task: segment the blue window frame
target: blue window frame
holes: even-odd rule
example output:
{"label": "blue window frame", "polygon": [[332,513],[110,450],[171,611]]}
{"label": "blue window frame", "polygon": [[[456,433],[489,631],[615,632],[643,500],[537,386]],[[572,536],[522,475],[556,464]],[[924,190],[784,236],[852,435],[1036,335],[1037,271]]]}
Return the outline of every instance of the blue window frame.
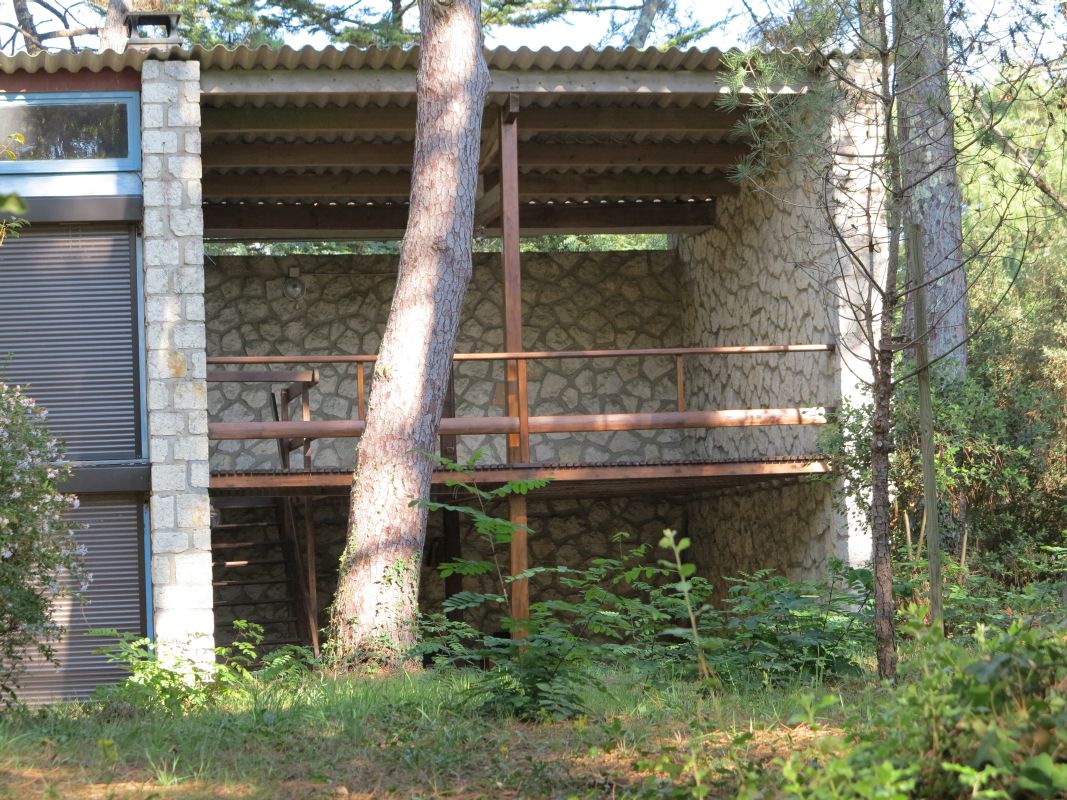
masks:
{"label": "blue window frame", "polygon": [[31,173],[95,173],[139,171],[141,164],[139,96],[137,92],[78,92],[74,93],[31,93],[15,95],[0,95],[0,137],[18,133],[26,139],[23,144],[12,144],[15,160],[0,160],[0,173],[9,174]]}

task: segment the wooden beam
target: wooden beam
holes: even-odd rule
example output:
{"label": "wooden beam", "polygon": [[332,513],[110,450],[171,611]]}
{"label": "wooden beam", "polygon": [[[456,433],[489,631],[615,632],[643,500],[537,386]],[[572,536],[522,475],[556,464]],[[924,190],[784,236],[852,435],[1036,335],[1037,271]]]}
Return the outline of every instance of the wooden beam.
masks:
{"label": "wooden beam", "polygon": [[388,167],[411,168],[413,161],[413,145],[408,143],[373,144],[357,143],[324,143],[302,144],[273,143],[263,144],[223,144],[215,143],[204,146],[202,164],[204,169],[255,167],[295,168],[300,167],[343,167],[347,168]]}
{"label": "wooden beam", "polygon": [[702,174],[657,174],[635,173],[583,175],[557,174],[524,174],[520,184],[520,196],[522,200],[562,200],[574,197],[627,198],[704,198],[737,194],[740,190],[739,184],[721,176]]}
{"label": "wooden beam", "polygon": [[221,108],[207,107],[202,110],[201,131],[206,134],[252,134],[282,132],[299,133],[341,131],[363,133],[414,131],[416,112],[414,106],[403,107],[351,107],[253,108],[237,107]]}
{"label": "wooden beam", "polygon": [[[679,167],[726,168],[734,165],[750,151],[747,145],[732,143],[688,144],[553,144],[523,143],[518,150],[520,167],[585,169],[603,167]],[[275,143],[239,144],[207,144],[203,150],[202,161],[204,169],[244,168],[296,168],[327,167],[353,169],[388,167],[411,169],[414,147],[409,143],[369,144],[335,142],[306,144]]]}
{"label": "wooden beam", "polygon": [[[284,240],[321,239],[325,236],[341,239],[396,239],[403,236],[407,220],[407,205],[324,205],[238,204],[210,205],[204,207],[204,233],[207,238],[249,240]],[[562,232],[575,233],[691,233],[705,230],[715,222],[714,203],[707,202],[607,203],[520,205],[520,214],[523,236],[533,236]],[[498,228],[485,228],[484,235],[498,235]]]}
{"label": "wooden beam", "polygon": [[281,240],[322,239],[325,234],[337,238],[368,239],[397,239],[402,237],[406,227],[408,212],[406,205],[372,205],[332,206],[258,204],[232,205],[208,205],[204,207],[205,236],[211,238],[249,240]]}
{"label": "wooden beam", "polygon": [[[201,131],[208,135],[237,134],[349,132],[362,133],[390,133],[414,131],[416,115],[414,107],[375,107],[285,107],[281,108],[209,107],[203,109]],[[524,133],[662,133],[724,135],[734,130],[744,115],[711,108],[607,107],[529,107],[522,110]],[[494,114],[485,114],[487,120],[494,120]]]}
{"label": "wooden beam", "polygon": [[[519,192],[518,94],[513,94],[499,111],[498,134],[500,158],[499,211],[501,219],[505,349],[512,351],[524,350],[521,293],[521,258]],[[506,361],[507,414],[519,420],[519,430],[507,440],[508,463],[528,463],[530,459],[528,407],[526,403],[526,362],[513,359]],[[514,576],[525,572],[529,568],[528,517],[526,497],[522,495],[508,495],[508,517],[514,527],[510,544],[510,574]],[[514,621],[528,620],[530,611],[529,581],[524,579],[512,582],[510,596],[510,614]],[[521,625],[511,631],[513,638],[525,638],[526,631]]]}
{"label": "wooden beam", "polygon": [[673,133],[729,134],[744,117],[741,113],[727,112],[712,108],[682,108],[570,107],[540,107],[523,109],[523,130],[524,134],[555,133]]}
{"label": "wooden beam", "polygon": [[521,167],[552,167],[578,169],[598,167],[696,167],[726,168],[734,165],[751,150],[746,145],[733,143],[687,144],[531,144],[520,146],[519,158]]}
{"label": "wooden beam", "polygon": [[[827,408],[823,407],[712,410],[706,411],[617,413],[532,416],[528,418],[528,431],[533,434],[642,430],[808,425],[821,425],[827,422]],[[366,424],[361,420],[322,420],[309,422],[294,420],[275,422],[215,422],[209,424],[209,440],[285,439],[292,438],[354,438],[362,435]],[[517,434],[520,429],[519,415],[502,416],[443,418],[439,430],[440,435],[462,435]]]}
{"label": "wooden beam", "polygon": [[715,205],[710,202],[688,203],[664,203],[605,203],[522,205],[520,213],[523,235],[533,236],[556,232],[587,233],[693,233],[703,231],[715,223]]}
{"label": "wooden beam", "polygon": [[210,199],[304,199],[321,201],[330,199],[385,198],[404,200],[410,196],[410,175],[406,173],[363,173],[353,174],[325,175],[225,174],[206,174],[202,180],[203,197]]}
{"label": "wooden beam", "polygon": [[[454,361],[500,361],[516,358],[531,360],[656,357],[715,355],[740,355],[833,352],[837,349],[835,343],[808,343],[802,344],[768,345],[727,345],[717,346],[551,351],[493,352],[455,353]],[[373,363],[377,357],[369,354],[342,355],[338,354],[314,355],[298,355],[236,356],[209,356],[206,360],[208,365],[322,364],[332,363]]]}
{"label": "wooden beam", "polygon": [[[639,492],[654,482],[664,482],[659,491],[666,493],[680,490],[697,491],[720,483],[767,480],[830,473],[832,468],[828,462],[817,458],[789,461],[760,461],[678,464],[655,464],[618,466],[609,464],[583,467],[517,466],[476,470],[464,478],[486,489],[509,481],[542,478],[552,480],[550,485],[535,496],[545,500],[561,487],[575,484],[591,492],[598,483],[630,484],[634,486],[629,493]],[[346,492],[352,488],[351,472],[339,471],[319,473],[225,473],[211,475],[210,485],[211,491],[269,491],[334,490]],[[436,471],[432,479],[435,486],[442,487],[455,478],[454,472]]]}
{"label": "wooden beam", "polygon": [[[206,174],[202,181],[204,196],[209,199],[281,199],[319,201],[334,199],[387,198],[402,200],[410,196],[410,176],[406,173],[372,173],[364,172],[323,175],[227,174]],[[567,200],[573,198],[637,198],[682,199],[735,195],[741,190],[738,184],[724,177],[701,174],[658,174],[636,173],[587,175],[577,174],[534,174],[523,175],[519,187],[521,201]],[[485,225],[500,219],[499,182],[489,186],[478,202],[477,224]]]}

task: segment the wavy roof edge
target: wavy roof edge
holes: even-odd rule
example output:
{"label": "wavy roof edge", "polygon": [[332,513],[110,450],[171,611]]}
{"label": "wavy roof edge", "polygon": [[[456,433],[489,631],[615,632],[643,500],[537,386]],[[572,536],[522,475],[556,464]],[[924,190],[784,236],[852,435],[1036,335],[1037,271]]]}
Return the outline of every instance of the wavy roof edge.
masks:
{"label": "wavy roof edge", "polygon": [[[48,52],[30,56],[24,52],[0,57],[0,74],[43,72],[47,73],[139,69],[146,60],[197,60],[204,69],[224,70],[239,69],[333,70],[348,69],[384,70],[389,69],[415,69],[418,59],[418,48],[306,47],[295,49],[288,46],[229,49],[222,45],[208,48],[197,45],[192,47],[160,47],[145,51],[131,50],[121,53],[113,51]],[[720,67],[724,55],[738,50],[702,49],[613,48],[553,49],[547,47],[536,50],[524,47],[518,49],[494,48],[484,51],[490,69],[530,71],[555,69],[612,70],[714,71]],[[802,50],[772,51],[781,55],[803,54]]]}

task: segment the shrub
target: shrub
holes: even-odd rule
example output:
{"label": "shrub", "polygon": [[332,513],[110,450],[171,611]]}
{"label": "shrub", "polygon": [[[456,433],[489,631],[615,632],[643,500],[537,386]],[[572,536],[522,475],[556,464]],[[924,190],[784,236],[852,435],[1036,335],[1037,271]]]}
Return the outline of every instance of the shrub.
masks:
{"label": "shrub", "polygon": [[829,581],[792,581],[767,569],[733,579],[724,610],[707,609],[702,616],[702,636],[709,661],[721,678],[731,678],[736,682],[758,675],[766,683],[789,683],[800,677],[816,679],[860,673],[860,660],[871,652],[871,573],[850,568],[833,561]]}
{"label": "shrub", "polygon": [[34,655],[54,661],[51,645],[62,631],[51,616],[57,599],[81,586],[83,590],[89,578],[80,567],[80,555],[72,534],[72,523],[63,515],[78,503],[74,496],[61,494],[55,486],[69,469],[59,461],[61,453],[58,443],[50,437],[45,426],[46,412],[19,388],[0,382],[0,703],[15,700],[19,672],[28,658]]}
{"label": "shrub", "polygon": [[149,638],[110,629],[92,631],[91,635],[113,637],[115,644],[100,651],[110,662],[120,665],[128,676],[118,685],[97,688],[96,698],[105,702],[105,708],[125,706],[172,715],[177,715],[218,704],[239,696],[249,701],[254,711],[265,698],[270,699],[291,689],[310,672],[315,663],[310,650],[303,646],[286,645],[262,656],[257,652],[263,640],[263,626],[238,619],[234,624],[237,636],[231,646],[215,648],[217,663],[206,669],[178,660],[165,663],[158,658],[155,645]]}
{"label": "shrub", "polygon": [[885,691],[884,703],[855,715],[846,727],[846,740],[830,741],[828,755],[795,755],[783,763],[784,796],[841,800],[875,797],[897,798],[1022,797],[1052,798],[1067,796],[1067,637],[1064,626],[1033,626],[1021,619],[1002,631],[978,631],[974,650],[949,640],[913,621],[908,628],[920,646],[911,659],[904,662],[901,685]]}

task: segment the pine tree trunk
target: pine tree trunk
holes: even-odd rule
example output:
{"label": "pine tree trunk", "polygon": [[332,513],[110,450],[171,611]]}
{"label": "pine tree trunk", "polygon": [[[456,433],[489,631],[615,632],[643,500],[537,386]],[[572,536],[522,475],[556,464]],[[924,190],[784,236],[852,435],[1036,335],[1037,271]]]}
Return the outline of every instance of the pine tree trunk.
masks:
{"label": "pine tree trunk", "polygon": [[417,593],[427,511],[410,503],[429,494],[433,462],[425,453],[434,452],[463,301],[472,270],[472,241],[482,114],[490,80],[482,49],[480,0],[421,0],[421,50],[417,81],[417,121],[409,223],[401,247],[397,287],[379,353],[352,492],[347,545],[341,561],[338,591],[330,616],[335,652],[343,665],[370,660],[393,665],[401,663],[416,639]]}
{"label": "pine tree trunk", "polygon": [[645,47],[657,15],[663,4],[664,0],[643,0],[634,29],[627,43],[628,47],[641,48]]}
{"label": "pine tree trunk", "polygon": [[98,47],[99,51],[112,50],[118,52],[124,52],[128,42],[128,34],[125,24],[125,18],[128,11],[127,3],[123,0],[109,0],[103,23],[99,30],[99,43]]}
{"label": "pine tree trunk", "polygon": [[22,33],[26,52],[31,56],[41,52],[43,48],[31,13],[28,7],[27,0],[13,0],[13,8],[17,25]]}
{"label": "pine tree trunk", "polygon": [[[952,352],[940,362],[942,371],[961,378],[966,372],[967,356],[965,342],[967,335],[967,281],[963,264],[961,199],[953,135],[954,129],[947,70],[947,28],[942,0],[898,0],[895,7],[899,41],[895,63],[897,71],[899,137],[904,197],[903,229],[912,224],[921,225],[923,256],[930,285],[928,291],[930,329],[928,339],[930,358],[935,359]],[[904,330],[914,330],[908,301]]]}

